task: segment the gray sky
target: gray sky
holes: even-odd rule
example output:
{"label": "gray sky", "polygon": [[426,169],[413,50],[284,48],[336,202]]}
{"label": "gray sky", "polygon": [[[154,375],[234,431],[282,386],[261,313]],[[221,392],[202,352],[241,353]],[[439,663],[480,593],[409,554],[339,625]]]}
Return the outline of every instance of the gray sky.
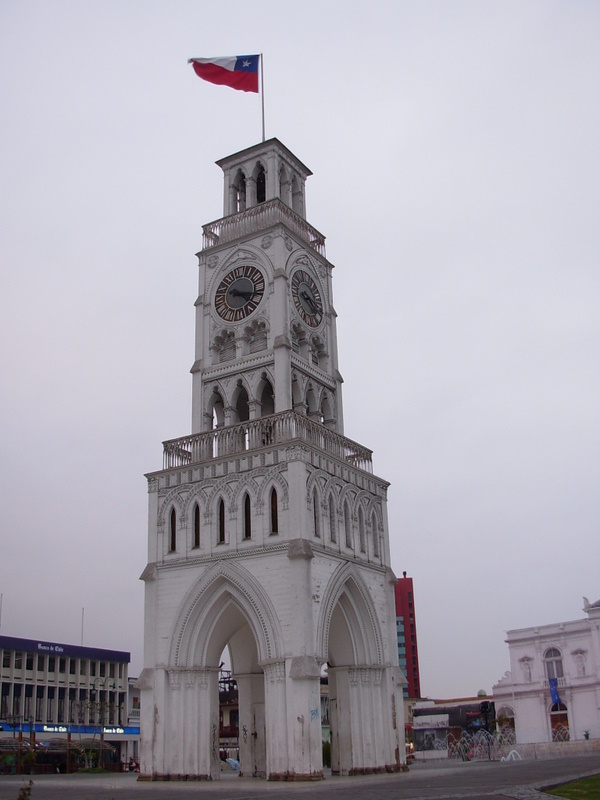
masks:
{"label": "gray sky", "polygon": [[505,630],[583,617],[581,595],[600,598],[599,283],[600,6],[597,2],[504,0],[347,3],[303,0],[302,4],[131,0],[5,0],[0,6],[1,336],[0,591],[3,595],[1,634],[80,643],[81,607],[85,607],[84,644],[131,650],[133,675],[141,666],[143,586],[138,577],[146,563],[146,473],[162,467],[162,441],[190,433],[193,313],[202,225],[222,216],[222,174],[215,160],[261,141],[259,98],[200,81],[186,63],[188,57],[264,52],[267,135],[281,139],[314,173],[307,186],[308,220],[326,236],[334,280],[347,436],[373,449],[376,474],[390,481],[389,508],[393,570],[414,577],[422,692],[433,697],[465,696],[490,687],[509,667]]}

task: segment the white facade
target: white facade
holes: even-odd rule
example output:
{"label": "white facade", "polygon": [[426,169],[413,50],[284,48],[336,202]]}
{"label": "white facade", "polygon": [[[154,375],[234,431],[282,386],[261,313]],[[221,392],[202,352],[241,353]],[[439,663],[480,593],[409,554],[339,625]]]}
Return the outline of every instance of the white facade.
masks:
{"label": "white facade", "polygon": [[142,693],[141,776],[150,779],[217,779],[220,775],[218,752],[218,670],[224,648],[228,647],[239,694],[240,758],[242,773],[287,780],[322,777],[320,674],[328,663],[333,772],[344,774],[398,769],[404,761],[403,676],[397,665],[394,600],[386,506],[387,483],[372,474],[371,451],[344,437],[332,287],[332,266],[324,256],[324,237],[305,221],[305,180],[312,173],[275,138],[217,162],[225,176],[224,218],[204,226],[204,246],[199,256],[199,293],[196,302],[196,353],[193,368],[192,435],[164,444],[164,470],[149,474],[148,564],[142,575],[146,585],[144,670],[138,682]]}
{"label": "white facade", "polygon": [[[584,598],[585,619],[509,631],[507,635],[511,670],[492,688],[497,716],[514,717],[517,743],[549,742],[561,739],[579,740],[600,738],[600,601],[591,604]],[[558,697],[551,695],[550,680],[555,678]]]}

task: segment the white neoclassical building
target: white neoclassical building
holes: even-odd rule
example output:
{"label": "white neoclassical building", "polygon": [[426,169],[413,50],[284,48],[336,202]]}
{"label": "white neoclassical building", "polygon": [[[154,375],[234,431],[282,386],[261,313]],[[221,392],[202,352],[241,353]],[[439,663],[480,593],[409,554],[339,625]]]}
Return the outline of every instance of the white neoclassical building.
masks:
{"label": "white neoclassical building", "polygon": [[511,670],[492,688],[497,717],[514,719],[517,743],[549,742],[564,739],[579,740],[600,738],[600,601],[591,604],[584,598],[585,619],[508,631],[507,636]]}
{"label": "white neoclassical building", "polygon": [[204,226],[196,306],[196,352],[192,372],[192,433],[164,444],[164,469],[148,474],[149,500],[148,563],[141,577],[145,582],[145,652],[142,676],[141,773],[146,779],[214,779],[219,777],[218,669],[226,647],[239,691],[240,760],[242,773],[282,780],[312,779],[322,777],[320,675],[327,664],[333,773],[347,774],[398,769],[404,761],[403,675],[398,666],[395,612],[386,505],[387,483],[373,474],[370,450],[345,437],[332,288],[332,265],[325,257],[325,238],[305,220],[305,182],[311,171],[276,138],[217,161],[224,174],[224,217]]}

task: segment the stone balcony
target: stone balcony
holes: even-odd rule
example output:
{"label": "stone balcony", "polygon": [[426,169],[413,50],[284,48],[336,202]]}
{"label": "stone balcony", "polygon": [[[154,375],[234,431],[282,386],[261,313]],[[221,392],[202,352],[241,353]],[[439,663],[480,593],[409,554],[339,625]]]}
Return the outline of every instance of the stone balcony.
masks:
{"label": "stone balcony", "polygon": [[285,224],[291,232],[295,234],[321,255],[325,258],[325,237],[280,200],[276,198],[267,202],[261,203],[236,214],[214,221],[203,226],[203,250],[249,235],[268,230],[278,224]]}
{"label": "stone balcony", "polygon": [[163,442],[163,469],[179,468],[216,459],[260,450],[264,448],[294,443],[303,443],[353,467],[372,474],[372,451],[333,431],[303,415],[293,411],[288,411],[226,427]]}

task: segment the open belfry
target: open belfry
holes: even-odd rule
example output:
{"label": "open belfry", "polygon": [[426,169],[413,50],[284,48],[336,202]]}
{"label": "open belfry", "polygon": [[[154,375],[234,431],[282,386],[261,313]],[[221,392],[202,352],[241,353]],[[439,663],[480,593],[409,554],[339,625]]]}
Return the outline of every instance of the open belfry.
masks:
{"label": "open belfry", "polygon": [[320,677],[328,675],[332,773],[344,775],[399,769],[404,762],[403,675],[398,666],[394,597],[386,504],[387,482],[373,475],[370,450],[345,437],[332,289],[332,266],[325,257],[325,238],[306,221],[305,186],[310,170],[275,137],[216,162],[224,172],[224,217],[204,226],[199,265],[191,435],[165,442],[163,469],[147,475],[149,494],[148,563],[141,576],[145,584],[145,630],[144,667],[139,683],[142,694],[141,778],[159,780],[220,778],[218,677],[223,653],[227,646],[239,693],[239,741],[241,773],[276,780],[320,779],[323,774]]}

